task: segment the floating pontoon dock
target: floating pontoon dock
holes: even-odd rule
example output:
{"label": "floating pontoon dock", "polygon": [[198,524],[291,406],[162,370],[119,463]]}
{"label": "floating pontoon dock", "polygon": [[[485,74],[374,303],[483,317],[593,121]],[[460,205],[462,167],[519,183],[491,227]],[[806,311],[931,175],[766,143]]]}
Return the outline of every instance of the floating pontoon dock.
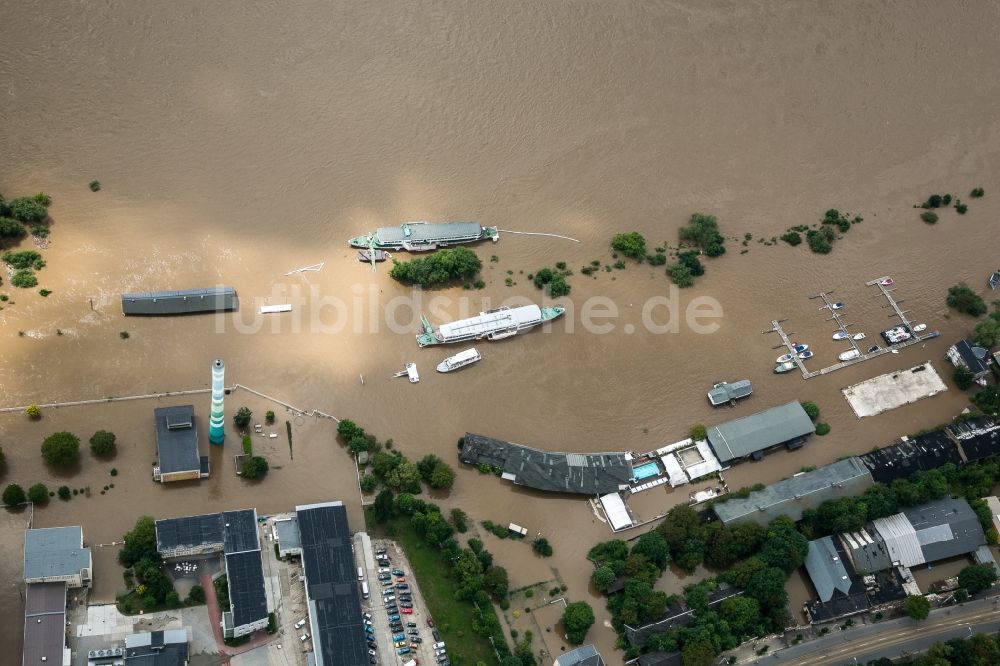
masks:
{"label": "floating pontoon dock", "polygon": [[126,315],[173,315],[229,311],[238,309],[238,298],[234,288],[227,286],[210,287],[212,288],[172,291],[131,293],[121,294],[122,312]]}
{"label": "floating pontoon dock", "polygon": [[[777,333],[781,339],[783,346],[792,352],[794,361],[805,379],[828,374],[840,369],[890,353],[895,353],[904,348],[940,336],[939,331],[933,331],[923,335],[914,335],[907,341],[884,347],[872,352],[863,352],[849,335],[846,341],[861,353],[859,357],[846,361],[842,361],[816,371],[809,371],[795,352],[791,341],[781,325],[785,320],[772,320],[770,328],[761,333]],[[906,316],[909,311],[900,309],[899,304],[902,300],[897,301],[891,294],[895,289],[888,288],[894,284],[886,275],[866,282],[865,286],[876,286],[889,303],[885,306],[893,310],[889,317],[898,317],[902,325],[912,332],[913,328]],[[838,311],[832,308],[833,302],[828,297],[831,292],[822,292],[810,298],[821,298],[825,304],[821,309],[829,309],[832,315],[830,319],[836,322],[839,329],[846,331],[852,324],[844,322]],[[883,284],[888,280],[889,284]]]}

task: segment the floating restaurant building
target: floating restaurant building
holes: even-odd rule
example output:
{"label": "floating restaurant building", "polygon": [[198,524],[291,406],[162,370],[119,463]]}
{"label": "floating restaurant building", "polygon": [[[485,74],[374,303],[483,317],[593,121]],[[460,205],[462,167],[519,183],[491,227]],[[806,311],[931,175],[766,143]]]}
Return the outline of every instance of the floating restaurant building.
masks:
{"label": "floating restaurant building", "polygon": [[239,303],[235,288],[227,286],[210,287],[212,288],[176,291],[142,292],[122,294],[121,299],[123,315],[176,315],[230,311],[238,309]]}
{"label": "floating restaurant building", "polygon": [[[497,227],[483,227],[477,222],[467,222],[429,223],[425,221],[405,222],[397,227],[380,227],[374,233],[349,239],[349,244],[353,247],[365,250],[392,250],[427,251],[458,244],[470,243],[489,239],[495,242],[499,240],[499,233]],[[371,259],[366,256],[365,260]]]}

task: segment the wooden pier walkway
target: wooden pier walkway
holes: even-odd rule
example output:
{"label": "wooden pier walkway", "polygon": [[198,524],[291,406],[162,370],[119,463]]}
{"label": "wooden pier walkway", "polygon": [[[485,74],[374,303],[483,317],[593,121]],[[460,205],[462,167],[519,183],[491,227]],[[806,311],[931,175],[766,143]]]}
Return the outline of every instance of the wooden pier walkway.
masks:
{"label": "wooden pier walkway", "polygon": [[[883,284],[887,279],[888,275],[865,282],[865,286],[877,286],[888,302],[888,306],[894,311],[889,317],[898,317],[900,321],[913,335],[909,340],[866,353],[861,350],[850,336],[846,339],[861,355],[854,359],[840,362],[816,371],[808,371],[802,359],[798,358],[791,341],[781,325],[784,320],[771,320],[771,329],[763,331],[764,334],[774,332],[778,334],[784,347],[790,352],[804,379],[810,379],[814,377],[829,374],[837,370],[857,364],[886,354],[897,353],[902,349],[939,336],[939,331],[933,331],[921,336],[913,334],[913,328],[906,316],[909,311],[901,309],[897,300],[890,293],[895,290],[886,287],[892,286]],[[836,321],[838,329],[846,331],[852,324],[844,322],[838,311],[830,307],[833,303],[829,298],[830,292],[822,292],[809,298],[821,298],[825,304],[820,309],[829,309],[832,315],[828,320]]]}

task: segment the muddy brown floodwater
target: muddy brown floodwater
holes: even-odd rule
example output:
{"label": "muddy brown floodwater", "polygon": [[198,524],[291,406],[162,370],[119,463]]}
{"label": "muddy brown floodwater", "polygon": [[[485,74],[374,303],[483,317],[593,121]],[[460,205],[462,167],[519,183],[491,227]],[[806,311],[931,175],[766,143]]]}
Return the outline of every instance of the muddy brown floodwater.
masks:
{"label": "muddy brown floodwater", "polygon": [[[41,190],[54,196],[52,240],[39,281],[52,295],[1,287],[16,303],[0,311],[0,404],[9,405],[208,387],[211,359],[225,358],[228,378],[305,407],[356,420],[415,457],[432,451],[454,462],[456,439],[468,430],[560,451],[647,450],[680,439],[695,422],[713,423],[798,398],[815,400],[834,431],[797,451],[731,470],[731,485],[768,481],[948,419],[966,402],[958,390],[857,422],[838,389],[873,375],[934,360],[972,324],[944,307],[945,288],[962,279],[979,289],[995,266],[1000,123],[997,116],[1000,9],[995,3],[666,3],[303,2],[292,8],[271,2],[53,3],[27,0],[7,6],[0,27],[3,92],[0,189],[8,198]],[[124,445],[110,494],[40,509],[36,525],[80,522],[94,544],[118,537],[142,512],[163,516],[254,505],[267,512],[333,496],[351,500],[360,526],[349,462],[333,443],[331,424],[304,419],[294,456],[262,484],[248,485],[230,474],[231,436],[207,484],[157,488],[147,478],[153,450],[150,402],[48,411],[39,424],[11,414],[0,417],[0,441],[9,460],[4,482],[59,481],[38,460],[39,441],[57,428],[116,430]],[[562,260],[573,269],[572,315],[545,330],[482,346],[483,363],[449,376],[432,372],[446,351],[416,348],[411,313],[397,310],[408,331],[392,332],[381,317],[414,292],[356,263],[346,238],[408,219],[478,219],[502,229],[557,232],[582,241],[510,235],[477,250],[484,259],[484,291],[446,289],[422,294],[452,299],[431,316],[437,321],[511,298],[540,299],[525,275]],[[729,237],[728,252],[678,298],[682,309],[701,296],[716,298],[724,313],[714,334],[650,332],[641,320],[645,303],[669,292],[662,269],[638,265],[588,278],[578,271],[592,259],[610,260],[608,240],[617,231],[639,230],[655,245],[676,240],[677,228],[696,209],[715,213]],[[850,319],[873,337],[889,320],[866,280],[892,274],[913,318],[943,332],[939,340],[817,379],[772,375],[775,338],[759,334],[776,317],[816,350],[815,368],[832,363],[838,348],[809,294],[834,288]],[[588,586],[587,548],[610,534],[580,499],[546,497],[463,468],[445,505],[461,505],[472,517],[515,521],[550,538],[569,596],[591,600],[602,623],[607,612]],[[124,319],[116,298],[121,291],[199,287],[222,283],[239,289],[242,311],[219,317]],[[865,217],[826,257],[798,247],[760,245],[793,225],[814,223],[831,206]],[[988,193],[962,217],[947,209],[934,227],[920,222],[911,206],[933,192],[964,194],[980,184]],[[735,409],[710,410],[704,396],[713,379],[753,379],[755,395]],[[580,326],[580,309],[592,296],[608,297],[620,311],[610,332],[599,335]],[[112,595],[119,581],[111,552],[97,555],[98,596]],[[86,458],[72,485],[104,487],[107,465]],[[295,311],[262,322],[253,315],[260,303],[293,302]],[[389,377],[407,361],[417,361],[423,380],[416,386]],[[613,653],[612,631],[591,634],[602,652]],[[5,644],[19,645],[20,629],[11,622],[1,630]],[[285,277],[284,273],[319,261],[324,270]],[[195,399],[204,428],[208,396]],[[527,548],[502,564],[516,571]]]}

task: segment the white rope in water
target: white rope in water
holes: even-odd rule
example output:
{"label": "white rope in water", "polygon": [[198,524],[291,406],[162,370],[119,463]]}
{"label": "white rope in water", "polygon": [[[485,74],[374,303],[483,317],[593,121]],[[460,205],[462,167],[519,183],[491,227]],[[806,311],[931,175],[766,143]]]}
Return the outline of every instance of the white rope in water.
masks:
{"label": "white rope in water", "polygon": [[534,232],[523,232],[507,230],[498,229],[499,232],[521,235],[543,236],[552,237],[568,240],[574,242],[580,243],[580,240],[565,236],[555,234]]}

